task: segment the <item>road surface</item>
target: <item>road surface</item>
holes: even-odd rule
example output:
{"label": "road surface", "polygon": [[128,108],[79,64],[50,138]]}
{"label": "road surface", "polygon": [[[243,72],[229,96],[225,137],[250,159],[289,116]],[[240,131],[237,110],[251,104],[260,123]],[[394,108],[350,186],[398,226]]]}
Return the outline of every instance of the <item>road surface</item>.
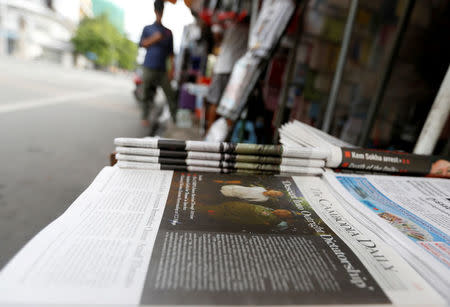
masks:
{"label": "road surface", "polygon": [[104,166],[109,164],[109,155],[113,150],[113,138],[119,136],[144,136],[147,131],[140,127],[138,107],[132,95],[133,84],[130,77],[118,76],[102,72],[67,69],[57,65],[22,61],[0,57],[0,269],[30,239],[40,230],[64,212],[77,196],[85,189]]}

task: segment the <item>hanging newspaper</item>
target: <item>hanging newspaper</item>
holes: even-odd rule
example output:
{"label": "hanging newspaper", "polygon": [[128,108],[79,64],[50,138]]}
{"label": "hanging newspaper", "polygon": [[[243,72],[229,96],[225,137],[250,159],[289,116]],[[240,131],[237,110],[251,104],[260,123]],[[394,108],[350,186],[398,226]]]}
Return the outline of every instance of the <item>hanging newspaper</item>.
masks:
{"label": "hanging newspaper", "polygon": [[231,76],[220,102],[217,113],[224,117],[234,120],[237,120],[245,106],[248,98],[256,83],[260,76],[262,64],[272,52],[280,38],[284,32],[296,6],[293,0],[264,0],[255,24],[250,31],[249,42],[249,49],[244,56],[239,59],[234,65]]}
{"label": "hanging newspaper", "polygon": [[261,59],[253,56],[248,51],[244,56],[237,61],[234,66],[231,75],[219,104],[217,111],[217,113],[225,117],[233,120],[237,120],[247,101],[247,99],[254,87],[260,74],[260,67]]}
{"label": "hanging newspaper", "polygon": [[383,237],[386,242],[390,242],[419,272],[435,285],[440,292],[450,301],[450,241],[450,180],[446,179],[388,176],[362,175],[336,175],[328,173],[325,177],[343,201],[349,204],[350,211],[356,218],[365,220],[365,224],[371,227],[373,231]]}
{"label": "hanging newspaper", "polygon": [[13,258],[0,274],[0,303],[57,304],[103,304],[182,305],[219,304],[223,305],[368,304],[436,305],[446,303],[425,280],[392,249],[347,212],[319,177],[306,177],[247,176],[122,169],[108,167],[103,170],[91,185],[66,212],[37,235]]}
{"label": "hanging newspaper", "polygon": [[286,28],[291,16],[294,13],[295,7],[294,1],[290,0],[264,0],[257,19],[251,30],[249,38],[249,49],[253,55],[264,58],[269,56],[271,52]]}

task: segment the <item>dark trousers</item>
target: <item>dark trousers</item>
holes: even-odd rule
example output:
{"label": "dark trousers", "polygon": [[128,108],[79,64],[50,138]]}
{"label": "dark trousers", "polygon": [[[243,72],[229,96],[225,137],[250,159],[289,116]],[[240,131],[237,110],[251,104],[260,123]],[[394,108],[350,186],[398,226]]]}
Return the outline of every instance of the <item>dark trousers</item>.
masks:
{"label": "dark trousers", "polygon": [[175,121],[176,117],[177,106],[176,95],[170,84],[169,80],[167,76],[167,72],[163,71],[155,70],[144,67],[143,70],[143,92],[142,115],[142,119],[148,119],[150,108],[153,103],[153,97],[155,96],[155,92],[158,86],[162,88],[168,102],[170,112],[173,120]]}

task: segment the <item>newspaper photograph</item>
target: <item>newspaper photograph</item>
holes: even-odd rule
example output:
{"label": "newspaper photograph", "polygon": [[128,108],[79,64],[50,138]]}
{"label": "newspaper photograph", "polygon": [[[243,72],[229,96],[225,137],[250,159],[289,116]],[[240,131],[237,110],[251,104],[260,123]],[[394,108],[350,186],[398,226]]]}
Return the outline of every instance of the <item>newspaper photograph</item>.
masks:
{"label": "newspaper photograph", "polygon": [[236,176],[230,175],[175,173],[150,263],[141,303],[172,304],[264,304],[280,305],[287,304],[442,304],[443,300],[398,254],[349,216],[330,195],[325,184],[319,178],[303,177]]}

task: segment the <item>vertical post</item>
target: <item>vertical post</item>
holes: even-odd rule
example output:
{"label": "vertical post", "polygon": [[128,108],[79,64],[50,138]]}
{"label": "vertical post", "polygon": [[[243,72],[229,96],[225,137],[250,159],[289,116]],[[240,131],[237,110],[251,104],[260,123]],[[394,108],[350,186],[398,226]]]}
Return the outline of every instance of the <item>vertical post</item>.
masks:
{"label": "vertical post", "polygon": [[358,0],[351,0],[348,17],[346,23],[342,42],[336,69],[333,80],[329,98],[327,106],[324,117],[324,121],[322,125],[322,130],[328,133],[330,130],[333,116],[336,104],[338,94],[341,82],[350,40],[358,5]]}
{"label": "vertical post", "polygon": [[275,129],[273,139],[273,143],[275,144],[278,142],[279,132],[278,130],[281,125],[283,119],[284,111],[286,107],[288,96],[289,91],[293,77],[295,68],[295,64],[297,53],[298,46],[300,42],[300,38],[302,26],[305,7],[303,4],[300,8],[301,12],[299,16],[298,24],[296,30],[294,39],[294,43],[289,53],[288,58],[286,65],[287,69],[284,78],[278,108],[274,122]]}
{"label": "vertical post", "polygon": [[448,117],[450,112],[450,65],[449,67],[432,106],[414,149],[414,154],[432,154],[432,153]]}
{"label": "vertical post", "polygon": [[412,13],[415,2],[415,0],[408,0],[405,9],[404,13],[401,18],[396,32],[394,42],[388,57],[388,61],[385,66],[383,70],[382,77],[380,81],[377,86],[374,97],[369,106],[367,117],[364,123],[362,131],[358,143],[359,146],[365,146],[369,137],[378,110],[384,96],[385,90],[389,81],[392,71],[393,65],[397,57],[399,49],[411,15]]}

